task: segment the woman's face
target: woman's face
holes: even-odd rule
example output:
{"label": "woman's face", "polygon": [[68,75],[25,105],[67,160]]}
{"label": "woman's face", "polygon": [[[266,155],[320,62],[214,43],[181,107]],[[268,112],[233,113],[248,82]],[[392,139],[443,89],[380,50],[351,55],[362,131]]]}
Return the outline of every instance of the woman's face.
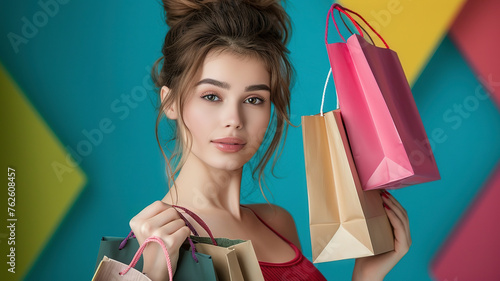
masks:
{"label": "woman's face", "polygon": [[186,126],[191,134],[192,147],[190,153],[206,164],[214,168],[226,170],[236,170],[242,168],[245,163],[249,161],[258,149],[262,142],[269,122],[271,109],[270,94],[270,74],[262,61],[254,57],[236,55],[229,52],[212,52],[205,59],[200,77],[185,103],[182,115]]}

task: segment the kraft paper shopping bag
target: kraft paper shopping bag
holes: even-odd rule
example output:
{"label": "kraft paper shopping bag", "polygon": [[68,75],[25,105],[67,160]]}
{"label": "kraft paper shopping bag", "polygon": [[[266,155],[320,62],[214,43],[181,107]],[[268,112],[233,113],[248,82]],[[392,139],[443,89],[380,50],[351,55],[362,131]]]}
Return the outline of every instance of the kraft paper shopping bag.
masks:
{"label": "kraft paper shopping bag", "polygon": [[378,190],[366,191],[362,190],[351,153],[339,110],[335,110],[322,114],[302,117],[303,138],[308,195],[313,262],[323,262],[374,255],[394,250],[392,229],[384,209],[382,200]]}
{"label": "kraft paper shopping bag", "polygon": [[394,246],[392,228],[383,207],[383,203],[378,191],[363,191],[358,176],[349,145],[349,141],[345,131],[340,110],[337,109],[326,113],[323,112],[326,91],[331,72],[331,68],[325,83],[319,115],[310,116],[302,116],[303,141],[309,206],[310,226],[313,257],[313,262],[323,262],[374,255],[393,250]]}
{"label": "kraft paper shopping bag", "polygon": [[228,238],[214,238],[217,242],[217,246],[213,245],[208,237],[192,237],[192,239],[195,243],[196,251],[212,256],[217,273],[217,276],[222,280],[249,280],[264,281],[264,279],[257,259],[251,241],[227,239]]}

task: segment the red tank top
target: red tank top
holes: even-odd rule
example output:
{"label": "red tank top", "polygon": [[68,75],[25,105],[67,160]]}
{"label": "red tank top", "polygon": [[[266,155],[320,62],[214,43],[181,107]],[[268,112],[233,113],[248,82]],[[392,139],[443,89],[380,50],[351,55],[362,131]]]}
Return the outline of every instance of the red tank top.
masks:
{"label": "red tank top", "polygon": [[258,219],[268,228],[283,240],[289,244],[295,252],[295,257],[290,261],[283,263],[279,263],[259,262],[264,278],[267,281],[287,280],[300,281],[326,281],[325,277],[320,272],[300,251],[296,246],[271,227],[255,213],[252,209],[247,207],[248,209],[252,210]]}

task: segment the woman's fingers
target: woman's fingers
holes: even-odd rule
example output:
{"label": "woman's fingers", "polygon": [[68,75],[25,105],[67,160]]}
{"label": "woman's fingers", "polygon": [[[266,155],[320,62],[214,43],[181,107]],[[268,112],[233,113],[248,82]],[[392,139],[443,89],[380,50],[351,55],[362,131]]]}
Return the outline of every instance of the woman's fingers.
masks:
{"label": "woman's fingers", "polygon": [[[160,228],[162,233],[169,234],[175,231],[184,225],[184,222],[177,221],[175,220],[180,220],[180,217],[175,209],[168,205],[160,201],[156,201],[144,209],[130,221],[130,225],[136,236],[139,236],[144,239],[150,236],[161,233],[156,233]],[[176,222],[172,225],[170,224]]]}
{"label": "woman's fingers", "polygon": [[386,212],[390,221],[390,222],[394,229],[394,234],[396,239],[400,241],[402,241],[408,237],[407,232],[409,232],[409,228],[407,226],[396,213],[393,209],[387,209],[386,207]]}
{"label": "woman's fingers", "polygon": [[[389,199],[389,202],[395,205],[401,211],[405,218],[407,218],[407,212],[403,207],[390,193],[385,190],[384,189],[381,193],[383,198],[388,199]],[[385,197],[384,195],[385,193]]]}
{"label": "woman's fingers", "polygon": [[411,238],[407,213],[397,200],[392,196],[385,193],[381,193],[387,214],[391,224],[394,229],[395,240],[396,238],[395,250],[403,254],[403,255],[408,251],[411,244]]}
{"label": "woman's fingers", "polygon": [[132,218],[131,223],[136,222],[141,222],[156,215],[161,212],[171,208],[168,204],[166,204],[161,201],[155,201],[144,209],[134,217]]}
{"label": "woman's fingers", "polygon": [[[186,239],[190,235],[190,231],[188,227],[184,225],[179,228],[178,228],[173,232],[167,235],[153,235],[160,237],[163,241],[167,249],[179,249]],[[156,245],[154,246],[158,246],[160,245]]]}
{"label": "woman's fingers", "polygon": [[183,227],[187,227],[185,223],[182,219],[175,219],[158,227],[153,231],[151,235],[156,236],[162,237],[173,234],[177,231]]}
{"label": "woman's fingers", "polygon": [[[175,209],[169,208],[149,218],[143,220],[141,226],[139,230],[142,234],[148,235],[152,235],[169,234],[173,232],[179,228],[185,225],[184,221],[181,219]],[[176,226],[178,226],[174,229],[171,229]]]}
{"label": "woman's fingers", "polygon": [[[179,248],[189,235],[190,231],[175,209],[171,206],[160,201],[156,201],[145,208],[130,221],[130,225],[137,238],[138,241],[141,246],[145,239],[152,236],[160,237],[164,243],[170,256],[172,264],[172,269],[175,273],[179,252]],[[152,280],[162,280],[169,276],[163,252],[160,245],[152,244],[147,246],[143,253],[143,258],[144,262],[143,271],[150,276]]]}
{"label": "woman's fingers", "polygon": [[391,195],[388,192],[384,191],[381,194],[383,201],[390,209],[394,211],[397,216],[405,223],[405,225],[409,226],[409,221],[408,217],[407,212],[397,200]]}
{"label": "woman's fingers", "polygon": [[187,238],[188,238],[191,233],[190,229],[186,226],[184,225],[176,230],[176,231],[170,234],[169,236],[172,240],[170,247],[175,248],[180,248],[180,247],[186,239]]}

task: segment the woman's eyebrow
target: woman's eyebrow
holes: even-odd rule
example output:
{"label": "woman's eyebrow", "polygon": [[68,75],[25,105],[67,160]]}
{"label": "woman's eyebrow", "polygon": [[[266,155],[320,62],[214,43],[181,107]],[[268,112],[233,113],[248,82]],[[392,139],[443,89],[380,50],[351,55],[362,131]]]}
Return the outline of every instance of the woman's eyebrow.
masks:
{"label": "woman's eyebrow", "polygon": [[206,78],[207,79],[203,79],[196,84],[196,86],[203,84],[210,84],[215,86],[218,87],[228,90],[230,89],[230,85],[228,83],[219,81],[214,79]]}
{"label": "woman's eyebrow", "polygon": [[247,92],[256,91],[262,90],[271,91],[269,86],[268,86],[264,84],[259,84],[257,85],[252,85],[245,88],[246,93]]}
{"label": "woman's eyebrow", "polygon": [[[209,78],[205,78],[200,81],[195,85],[198,86],[202,84],[208,84],[213,85],[217,87],[228,90],[232,87],[226,82],[224,82]],[[259,84],[255,85],[251,85],[245,88],[245,92],[258,91],[263,90],[270,91],[270,87],[264,84]]]}

